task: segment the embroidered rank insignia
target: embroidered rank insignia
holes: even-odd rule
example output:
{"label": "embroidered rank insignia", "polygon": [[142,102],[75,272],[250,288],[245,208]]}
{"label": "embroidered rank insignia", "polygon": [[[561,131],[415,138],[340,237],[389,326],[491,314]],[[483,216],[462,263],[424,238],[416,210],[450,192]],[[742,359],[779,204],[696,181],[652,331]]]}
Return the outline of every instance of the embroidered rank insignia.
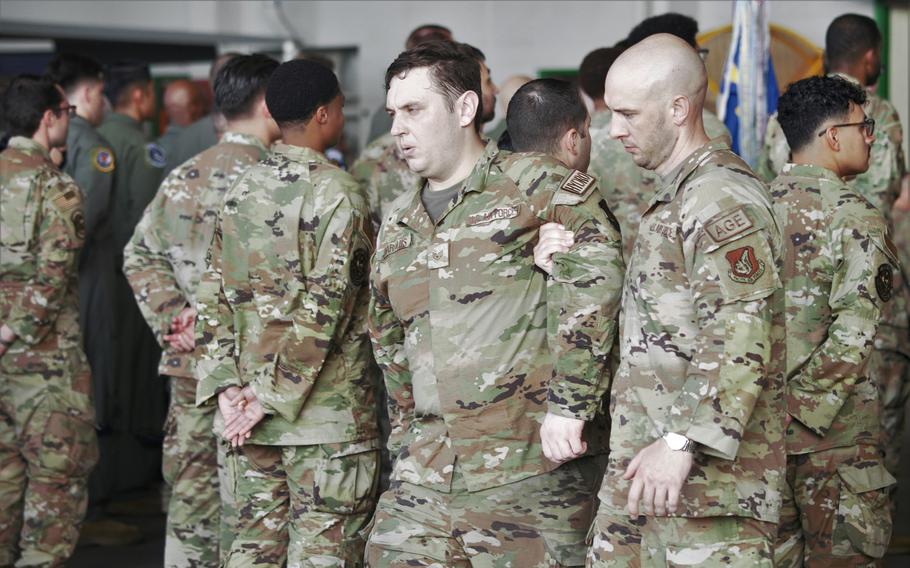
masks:
{"label": "embroidered rank insignia", "polygon": [[367,282],[367,277],[369,270],[369,253],[364,249],[359,249],[353,252],[350,269],[350,277],[352,282],[358,286],[364,286]]}
{"label": "embroidered rank insignia", "polygon": [[727,252],[725,256],[731,268],[728,274],[733,281],[741,283],[750,284],[755,283],[765,270],[765,263],[761,260],[757,259],[753,247],[749,246],[745,246]]}
{"label": "embroidered rank insignia", "polygon": [[578,170],[573,170],[571,174],[566,178],[560,186],[560,189],[577,195],[584,195],[587,190],[595,183],[595,178]]}
{"label": "embroidered rank insignia", "polygon": [[709,220],[705,227],[706,232],[716,243],[720,243],[740,234],[754,226],[752,222],[742,208],[739,208],[723,214],[719,217]]}
{"label": "embroidered rank insignia", "polygon": [[892,298],[893,274],[893,270],[890,264],[885,263],[879,266],[875,280],[875,285],[878,296],[883,302],[887,302]]}
{"label": "embroidered rank insignia", "polygon": [[166,155],[163,149],[155,143],[146,144],[146,161],[152,166],[158,168],[163,168],[166,164]]}
{"label": "embroidered rank insignia", "polygon": [[107,148],[100,147],[94,149],[91,154],[91,162],[93,167],[100,172],[105,173],[109,173],[113,171],[115,167],[115,163],[113,153]]}
{"label": "embroidered rank insignia", "polygon": [[80,197],[77,191],[71,189],[58,196],[53,200],[59,210],[65,212],[79,205],[80,201]]}

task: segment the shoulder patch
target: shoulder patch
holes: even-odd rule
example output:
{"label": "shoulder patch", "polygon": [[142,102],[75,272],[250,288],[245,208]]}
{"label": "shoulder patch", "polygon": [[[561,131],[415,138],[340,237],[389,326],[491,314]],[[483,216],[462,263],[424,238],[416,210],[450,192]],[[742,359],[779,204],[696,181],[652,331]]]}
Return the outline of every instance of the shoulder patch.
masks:
{"label": "shoulder patch", "polygon": [[145,145],[146,151],[146,160],[149,165],[158,168],[163,168],[166,164],[166,155],[163,149],[155,143],[149,143]]}
{"label": "shoulder patch", "polygon": [[369,254],[366,249],[360,248],[353,253],[350,268],[350,277],[352,282],[358,286],[363,286],[367,284],[367,279],[369,271]]}
{"label": "shoulder patch", "polygon": [[875,279],[875,285],[876,291],[879,297],[883,302],[887,302],[892,298],[893,286],[893,270],[890,264],[885,263],[879,266],[877,272]]}
{"label": "shoulder patch", "polygon": [[65,212],[77,207],[81,201],[80,196],[76,190],[72,189],[68,189],[63,193],[54,198],[53,201],[56,206],[60,211]]}
{"label": "shoulder patch", "polygon": [[105,173],[109,173],[113,171],[115,167],[115,162],[113,154],[110,149],[102,147],[97,147],[91,151],[91,162],[93,167],[100,172]]}
{"label": "shoulder patch", "polygon": [[562,191],[566,191],[578,195],[584,195],[585,193],[596,181],[594,177],[577,170],[573,170],[571,174],[564,180],[559,189]]}
{"label": "shoulder patch", "polygon": [[752,246],[745,246],[727,252],[725,256],[730,266],[728,274],[731,279],[735,282],[746,284],[754,284],[765,271],[765,264],[763,260],[758,259]]}
{"label": "shoulder patch", "polygon": [[77,209],[73,211],[70,217],[72,223],[75,230],[76,236],[80,239],[84,240],[86,232],[85,221],[84,215],[81,209]]}
{"label": "shoulder patch", "polygon": [[715,243],[721,243],[752,228],[754,225],[749,217],[745,212],[741,206],[733,210],[723,213],[709,220],[705,226],[705,230]]}

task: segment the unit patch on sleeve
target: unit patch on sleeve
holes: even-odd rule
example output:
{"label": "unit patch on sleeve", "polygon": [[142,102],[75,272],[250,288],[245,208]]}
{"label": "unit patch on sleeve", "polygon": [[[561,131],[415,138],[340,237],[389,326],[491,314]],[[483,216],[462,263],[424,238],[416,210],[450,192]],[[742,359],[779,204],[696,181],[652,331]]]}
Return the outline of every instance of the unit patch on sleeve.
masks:
{"label": "unit patch on sleeve", "polygon": [[60,211],[66,212],[80,204],[80,196],[76,190],[70,189],[59,195],[52,200]]}
{"label": "unit patch on sleeve", "polygon": [[890,264],[885,263],[879,266],[875,280],[875,285],[878,296],[883,302],[887,302],[892,298],[893,274],[893,270]]}
{"label": "unit patch on sleeve", "polygon": [[361,248],[356,250],[352,256],[350,268],[350,276],[351,280],[356,286],[366,286],[369,269],[369,255],[367,251]]}
{"label": "unit patch on sleeve", "polygon": [[85,239],[85,220],[84,215],[81,209],[76,209],[71,215],[71,221],[74,227],[76,235],[79,239]]}
{"label": "unit patch on sleeve", "polygon": [[150,143],[146,145],[146,161],[152,166],[158,168],[164,168],[166,164],[166,155],[163,149],[155,143]]}
{"label": "unit patch on sleeve", "polygon": [[113,171],[115,167],[115,163],[113,153],[108,148],[98,147],[93,150],[91,154],[91,162],[93,167],[100,172],[105,173],[109,173]]}
{"label": "unit patch on sleeve", "polygon": [[725,256],[731,268],[728,273],[731,279],[736,282],[748,284],[754,284],[761,276],[765,270],[765,263],[756,257],[755,252],[752,246],[744,246],[727,252]]}

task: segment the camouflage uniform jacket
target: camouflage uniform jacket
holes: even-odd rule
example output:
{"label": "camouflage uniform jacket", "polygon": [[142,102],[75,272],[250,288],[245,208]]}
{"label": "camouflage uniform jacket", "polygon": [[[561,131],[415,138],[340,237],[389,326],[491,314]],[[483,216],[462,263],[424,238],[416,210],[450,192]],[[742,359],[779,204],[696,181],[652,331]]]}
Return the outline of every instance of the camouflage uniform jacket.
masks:
{"label": "camouflage uniform jacket", "polygon": [[351,174],[362,186],[367,196],[374,226],[378,227],[379,222],[389,213],[392,203],[401,195],[410,191],[415,192],[420,189],[422,182],[418,175],[410,171],[405,160],[401,157],[394,137],[387,133],[369,144],[351,168]]}
{"label": "camouflage uniform jacket", "polygon": [[[391,424],[390,451],[396,459],[392,478],[448,493],[456,461],[470,492],[496,487],[552,470],[558,465],[544,458],[538,431],[546,411],[597,423],[610,380],[606,363],[613,343],[623,269],[619,229],[598,196],[594,178],[568,169],[543,154],[501,154],[492,141],[436,225],[424,209],[419,191],[401,201],[383,221],[372,272],[370,326],[376,359],[384,372]],[[533,250],[541,223],[557,221],[576,233],[576,244],[569,253],[555,256],[552,278],[534,266]]]}
{"label": "camouflage uniform jacket", "polygon": [[[619,222],[622,231],[624,256],[627,260],[632,252],[642,215],[646,209],[649,201],[660,185],[659,177],[653,172],[637,166],[629,153],[625,151],[623,144],[618,140],[611,138],[609,132],[612,113],[608,109],[595,112],[591,116],[590,133],[592,138],[591,157],[588,173],[597,178],[599,187],[605,200]],[[711,139],[722,137],[725,142],[730,143],[730,134],[726,127],[715,115],[705,110],[703,115],[706,132]]]}
{"label": "camouflage uniform jacket", "polygon": [[196,367],[198,404],[210,403],[219,391],[231,386],[250,385],[269,415],[254,429],[249,443],[268,445],[303,445],[363,441],[375,448],[378,428],[373,380],[368,372],[371,350],[366,324],[371,233],[368,210],[355,181],[321,154],[307,148],[278,144],[264,160],[246,170],[226,193],[223,212],[217,222],[205,273],[197,291],[197,344],[202,349]]}
{"label": "camouflage uniform jacket", "polygon": [[125,251],[124,272],[133,288],[139,308],[164,350],[158,371],[164,375],[193,378],[195,354],[172,351],[162,337],[169,332],[172,320],[185,306],[195,306],[195,293],[205,267],[205,257],[212,240],[216,218],[220,212],[226,191],[242,172],[265,156],[268,151],[259,139],[251,135],[227,132],[219,144],[197,155],[176,168],[167,176],[146,211]]}
{"label": "camouflage uniform jacket", "polygon": [[[677,169],[666,176],[662,189],[653,197],[644,216],[624,284],[621,323],[621,361],[611,391],[611,461],[628,460],[667,431],[684,435],[699,444],[696,459],[682,492],[681,517],[746,516],[776,523],[780,505],[780,486],[785,468],[783,378],[784,371],[783,300],[777,265],[782,245],[767,189],[724,142],[712,141],[691,154]],[[625,514],[626,492],[608,476],[601,491],[602,506],[615,514]]]}
{"label": "camouflage uniform jacket", "polygon": [[782,274],[786,290],[787,330],[787,401],[789,413],[794,419],[787,431],[788,454],[799,454],[860,444],[878,445],[880,435],[878,390],[865,373],[883,305],[892,297],[892,274],[900,267],[884,219],[874,206],[829,170],[816,166],[790,163],[770,186],[775,212],[783,227],[785,250]]}
{"label": "camouflage uniform jacket", "polygon": [[85,231],[81,192],[73,180],[54,166],[47,151],[35,141],[24,137],[12,137],[7,149],[0,153],[0,323],[6,323],[18,336],[2,359],[0,370],[12,372],[30,372],[49,369],[53,361],[68,360],[66,370],[72,370],[72,361],[85,366],[78,316],[77,262]]}
{"label": "camouflage uniform jacket", "polygon": [[[869,93],[864,109],[867,117],[874,118],[876,125],[875,141],[872,145],[868,171],[849,181],[848,185],[874,205],[884,217],[892,235],[893,231],[892,211],[894,202],[899,197],[901,180],[906,172],[905,158],[902,147],[903,133],[897,111],[891,103]],[[908,313],[910,299],[903,270],[894,273],[894,298],[883,307],[882,319],[875,342],[875,348],[902,352],[910,357],[910,321]],[[773,180],[789,160],[790,149],[776,116],[771,117],[767,127],[763,149],[757,171],[767,182]],[[837,75],[859,85],[856,80],[848,75]]]}

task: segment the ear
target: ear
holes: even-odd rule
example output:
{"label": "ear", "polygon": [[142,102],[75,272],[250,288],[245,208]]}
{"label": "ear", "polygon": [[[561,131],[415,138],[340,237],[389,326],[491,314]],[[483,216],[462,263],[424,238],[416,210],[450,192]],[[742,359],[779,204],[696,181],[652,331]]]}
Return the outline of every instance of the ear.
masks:
{"label": "ear", "polygon": [[671,105],[673,123],[677,126],[681,126],[686,121],[690,114],[691,106],[689,99],[686,96],[678,95],[673,98]]}
{"label": "ear", "polygon": [[473,122],[477,113],[479,102],[479,95],[473,91],[466,91],[455,101],[455,111],[458,116],[459,126],[463,127],[470,126]]}
{"label": "ear", "polygon": [[319,106],[316,111],[314,116],[319,124],[323,125],[327,123],[329,119],[329,115],[327,106]]}
{"label": "ear", "polygon": [[559,143],[561,150],[569,156],[574,157],[578,155],[580,150],[580,135],[577,129],[571,128],[564,133],[560,139]]}
{"label": "ear", "polygon": [[826,143],[831,150],[835,152],[839,152],[840,148],[840,144],[838,138],[838,131],[836,127],[828,129],[824,137]]}

